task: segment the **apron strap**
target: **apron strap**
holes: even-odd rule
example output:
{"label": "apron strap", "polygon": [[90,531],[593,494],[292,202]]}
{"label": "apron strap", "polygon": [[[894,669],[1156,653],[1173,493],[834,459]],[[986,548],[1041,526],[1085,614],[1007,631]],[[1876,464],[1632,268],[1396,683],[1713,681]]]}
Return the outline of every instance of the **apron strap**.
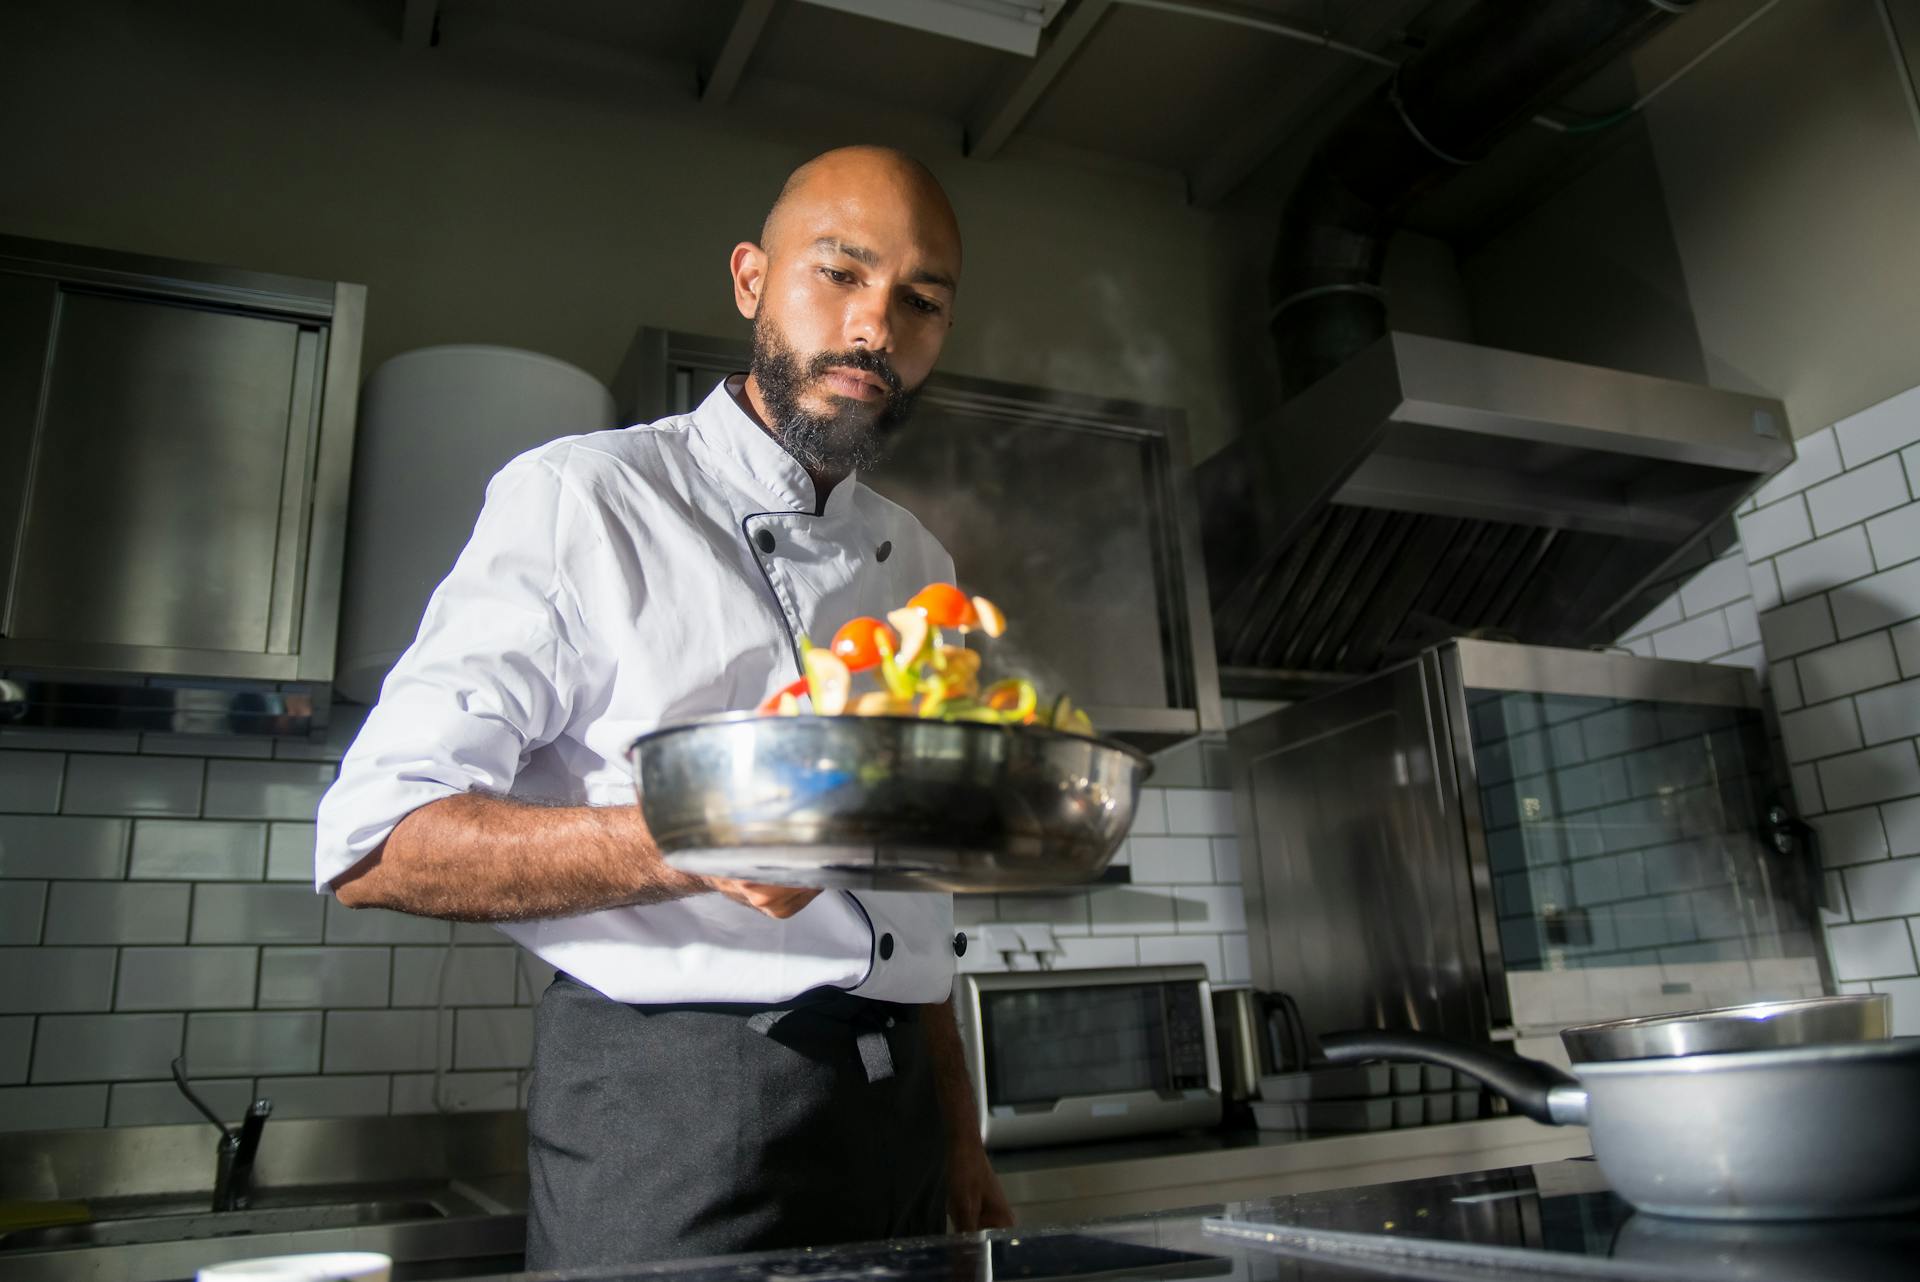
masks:
{"label": "apron strap", "polygon": [[859,1053],[870,1084],[893,1077],[895,1070],[888,1041],[883,1031],[871,1029],[860,1033],[856,1039],[856,1047]]}
{"label": "apron strap", "polygon": [[[896,1026],[894,1016],[874,1014],[844,1020],[860,1030],[854,1041],[869,1085],[895,1076],[895,1067],[885,1030]],[[775,1028],[783,1019],[794,1013],[794,1008],[759,1011],[747,1019],[747,1028],[762,1036],[772,1036]]]}

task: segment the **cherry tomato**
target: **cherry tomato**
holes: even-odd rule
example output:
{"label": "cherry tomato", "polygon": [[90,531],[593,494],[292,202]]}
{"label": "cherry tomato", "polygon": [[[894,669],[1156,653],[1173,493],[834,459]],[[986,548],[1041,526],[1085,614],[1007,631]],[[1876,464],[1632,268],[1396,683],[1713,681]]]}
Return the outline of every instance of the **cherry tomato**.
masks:
{"label": "cherry tomato", "polygon": [[844,662],[850,671],[862,671],[875,666],[880,662],[880,652],[876,642],[876,634],[885,633],[890,648],[898,648],[898,637],[885,623],[872,617],[862,616],[849,621],[835,633],[830,648],[833,654]]}
{"label": "cherry tomato", "polygon": [[970,627],[978,624],[978,616],[970,599],[951,583],[934,583],[926,586],[909,601],[907,608],[920,611],[934,627]]}

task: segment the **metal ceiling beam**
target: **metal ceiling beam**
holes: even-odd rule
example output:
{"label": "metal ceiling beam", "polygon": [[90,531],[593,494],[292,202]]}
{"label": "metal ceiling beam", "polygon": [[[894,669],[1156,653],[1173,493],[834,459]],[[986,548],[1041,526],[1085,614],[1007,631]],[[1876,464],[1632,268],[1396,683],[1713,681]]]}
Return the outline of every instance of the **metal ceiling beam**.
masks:
{"label": "metal ceiling beam", "polygon": [[440,0],[403,0],[403,7],[400,38],[404,47],[416,49],[426,49],[432,45]]}
{"label": "metal ceiling beam", "polygon": [[[1328,51],[1315,59],[1306,73],[1284,79],[1272,96],[1243,120],[1207,158],[1194,168],[1189,180],[1190,202],[1201,207],[1214,206],[1238,189],[1328,97],[1349,82],[1361,78],[1371,87],[1386,76],[1385,70],[1369,68],[1346,55]],[[1348,44],[1370,49],[1430,5],[1430,0],[1378,0],[1358,7],[1342,25],[1342,39]]]}
{"label": "metal ceiling beam", "polygon": [[725,106],[735,91],[770,18],[782,0],[743,0],[727,37],[701,88],[701,103],[706,106],[716,108]]}
{"label": "metal ceiling beam", "polygon": [[976,159],[990,159],[999,152],[1049,89],[1108,12],[1114,7],[1115,0],[1081,0],[1056,20],[1054,32],[1041,49],[1031,68],[967,123],[965,154]]}

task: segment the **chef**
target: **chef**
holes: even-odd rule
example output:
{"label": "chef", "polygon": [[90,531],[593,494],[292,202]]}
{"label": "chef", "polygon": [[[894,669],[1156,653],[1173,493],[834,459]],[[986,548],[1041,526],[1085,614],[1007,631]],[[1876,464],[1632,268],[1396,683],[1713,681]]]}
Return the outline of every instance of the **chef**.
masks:
{"label": "chef", "polygon": [[821,155],[791,174],[755,242],[738,243],[729,261],[734,303],[753,326],[749,372],[721,381],[690,414],[551,442],[512,461],[492,480],[470,541],[429,601],[416,642],[398,661],[319,811],[315,882],[345,903],[497,926],[559,971],[537,1007],[529,1122],[529,1269],[570,1268],[920,1234],[1010,1224],[1009,1208],[982,1149],[948,996],[963,938],[946,895],[796,889],[693,876],[667,866],[649,836],[623,753],[638,734],[699,715],[752,707],[797,675],[796,638],[895,608],[928,582],[953,579],[951,559],[913,516],[859,482],[902,426],[952,327],[962,252],[955,214],[930,171],[890,148],[848,147]]}

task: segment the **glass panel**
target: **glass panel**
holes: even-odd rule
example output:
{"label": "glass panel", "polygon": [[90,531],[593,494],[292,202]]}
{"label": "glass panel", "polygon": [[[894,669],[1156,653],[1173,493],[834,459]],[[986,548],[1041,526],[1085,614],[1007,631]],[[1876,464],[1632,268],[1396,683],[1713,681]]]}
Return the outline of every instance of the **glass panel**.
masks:
{"label": "glass panel", "polygon": [[[1777,856],[1759,835],[1770,786],[1763,722],[1755,709],[1508,691],[1468,690],[1467,702],[1502,952],[1508,973],[1622,966],[1673,967],[1815,956],[1804,862]],[[1724,993],[1669,982],[1664,990],[1682,1006],[1745,998],[1743,988],[1768,987],[1766,975],[1741,967],[1726,975],[1704,967]],[[1817,966],[1779,972],[1818,982]]]}
{"label": "glass panel", "polygon": [[988,1103],[996,1107],[1054,1100],[1065,1096],[1156,1090],[1168,1081],[1166,1015],[1161,985],[1103,985],[1078,988],[1033,989],[982,994],[983,1036],[988,1051],[986,1067]]}

